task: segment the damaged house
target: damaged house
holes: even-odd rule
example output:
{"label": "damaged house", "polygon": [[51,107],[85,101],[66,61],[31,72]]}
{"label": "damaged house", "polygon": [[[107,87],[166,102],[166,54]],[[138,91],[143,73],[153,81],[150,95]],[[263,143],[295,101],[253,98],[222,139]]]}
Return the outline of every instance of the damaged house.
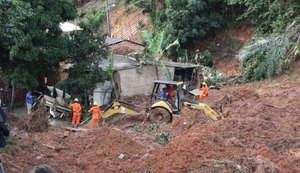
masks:
{"label": "damaged house", "polygon": [[[113,70],[114,72],[114,77],[116,85],[115,87],[120,93],[120,97],[130,97],[136,95],[150,95],[152,91],[153,83],[154,80],[168,80],[164,73],[163,69],[159,65],[158,69],[154,64],[146,64],[141,67],[135,63],[135,61],[119,55],[115,55],[114,58]],[[166,67],[167,67],[171,74],[171,80],[189,82],[196,76],[196,72],[195,68],[199,65],[191,64],[180,63],[170,62],[165,62]],[[107,81],[103,83],[98,83],[93,93],[93,99],[101,105],[106,104],[110,102],[112,98],[114,87],[110,81]],[[103,61],[100,67],[105,70],[109,66],[108,60],[103,60]]]}

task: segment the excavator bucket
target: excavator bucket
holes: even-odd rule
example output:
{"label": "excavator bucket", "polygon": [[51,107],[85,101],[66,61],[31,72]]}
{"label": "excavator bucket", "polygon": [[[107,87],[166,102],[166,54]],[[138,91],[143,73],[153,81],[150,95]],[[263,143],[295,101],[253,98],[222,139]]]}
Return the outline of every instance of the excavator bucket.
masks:
{"label": "excavator bucket", "polygon": [[198,109],[201,109],[205,111],[203,112],[211,118],[211,119],[215,120],[224,119],[224,116],[221,114],[216,113],[210,106],[204,103],[200,103],[197,105]]}
{"label": "excavator bucket", "polygon": [[140,113],[137,112],[128,108],[123,105],[124,103],[125,102],[121,102],[123,103],[122,105],[120,101],[115,100],[108,108],[103,111],[104,113],[100,116],[104,119],[105,119],[119,113],[124,114],[135,116],[139,115]]}
{"label": "excavator bucket", "polygon": [[[211,119],[215,120],[224,119],[224,118],[223,114],[219,114],[214,111],[208,104],[202,103],[197,103],[183,102],[183,105],[186,106],[191,107],[189,108],[203,110],[205,114],[211,118]],[[195,102],[194,100],[193,102]]]}

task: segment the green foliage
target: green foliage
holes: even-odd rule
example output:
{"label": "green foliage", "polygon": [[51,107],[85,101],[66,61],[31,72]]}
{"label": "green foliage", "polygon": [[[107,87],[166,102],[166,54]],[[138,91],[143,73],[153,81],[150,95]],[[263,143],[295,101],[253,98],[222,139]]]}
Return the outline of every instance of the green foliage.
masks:
{"label": "green foliage", "polygon": [[213,64],[213,60],[211,52],[208,50],[206,50],[204,51],[202,56],[200,56],[200,64],[204,66],[207,66],[212,67]]}
{"label": "green foliage", "polygon": [[70,75],[65,82],[65,86],[70,92],[70,94],[77,95],[83,94],[87,95],[93,90],[97,82],[104,81],[107,77],[106,73],[103,72],[99,66],[101,58],[107,56],[107,48],[103,46],[104,44],[104,36],[100,36],[98,33],[93,33],[90,29],[83,25],[81,26],[84,29],[82,30],[71,33],[72,41],[69,47],[70,53],[69,59],[74,65],[65,71]]}
{"label": "green foliage", "polygon": [[100,6],[101,7],[94,7],[86,10],[80,9],[77,14],[80,18],[79,17],[79,21],[82,21],[85,25],[94,30],[95,30],[99,31],[102,24],[103,24],[105,17],[105,8]]}
{"label": "green foliage", "polygon": [[159,144],[165,145],[166,144],[169,142],[170,134],[165,132],[163,132],[158,135],[158,140]]}
{"label": "green foliage", "polygon": [[[295,46],[293,51],[294,55],[295,56],[299,56],[300,54],[300,44],[299,44]],[[300,38],[300,37],[299,36],[299,38]]]}
{"label": "green foliage", "polygon": [[224,81],[224,77],[222,73],[219,72],[208,67],[202,66],[201,65],[199,70],[203,76],[206,83],[210,86],[215,86],[219,83]]}
{"label": "green foliage", "polygon": [[114,71],[114,55],[111,53],[108,57],[109,65],[106,71],[106,75],[107,77],[112,83],[117,100],[118,99],[122,98],[121,97],[121,94],[119,89],[115,86],[117,86],[114,75],[115,74]]}
{"label": "green foliage", "polygon": [[150,125],[149,130],[150,134],[154,136],[155,136],[155,137],[157,140],[159,144],[164,145],[168,143],[170,138],[170,134],[166,132],[162,132],[160,129],[160,126],[164,124],[154,123]]}
{"label": "green foliage", "polygon": [[272,37],[268,39],[264,39],[258,40],[252,44],[243,48],[238,58],[243,66],[243,77],[245,81],[262,80],[267,78],[271,78],[271,77],[280,73],[285,69],[289,68],[290,62],[287,56],[288,51],[291,44],[291,39],[290,41],[289,36],[284,35],[282,36]]}
{"label": "green foliage", "polygon": [[67,47],[69,40],[63,36],[59,26],[60,22],[72,19],[75,17],[75,5],[69,0],[54,1],[34,0],[36,1],[22,0],[8,0],[4,1],[0,1],[0,12],[1,16],[0,21],[0,48],[1,52],[0,59],[0,68],[8,82],[20,88],[33,88],[38,85],[37,76],[47,76],[52,74],[53,70],[58,69],[59,62],[67,57],[68,55]]}
{"label": "green foliage", "polygon": [[300,20],[299,16],[300,6],[299,0],[255,0],[257,1],[249,0],[227,0],[228,5],[244,7],[245,9],[241,16],[237,19],[241,20],[245,19],[249,21],[257,27],[257,31],[261,33],[276,33],[284,31],[288,24],[295,20]]}
{"label": "green foliage", "polygon": [[[223,1],[219,0],[164,0],[159,1],[153,0],[127,0],[128,4],[130,2],[143,9],[143,12],[149,14],[153,25],[155,33],[165,30],[165,37],[164,39],[166,44],[171,44],[174,40],[178,39],[181,44],[184,48],[188,48],[191,44],[195,43],[198,39],[207,36],[212,31],[216,29],[221,27],[223,19],[221,15],[221,9],[223,5]],[[168,52],[171,54],[174,52]]]}
{"label": "green foliage", "polygon": [[[157,66],[161,66],[166,77],[170,80],[171,80],[171,73],[164,63],[163,58],[167,50],[171,49],[169,48],[177,47],[177,49],[180,45],[178,40],[176,40],[172,43],[168,45],[165,44],[165,39],[164,41],[165,36],[165,32],[164,31],[160,32],[157,32],[153,37],[153,34],[145,31],[142,33],[142,37],[143,41],[146,45],[146,46],[143,51],[142,54],[144,57],[144,58],[143,62],[137,61],[141,64],[143,64],[147,62],[155,62],[153,63]],[[158,68],[156,74],[158,78]],[[137,55],[136,55],[137,57],[139,56]]]}

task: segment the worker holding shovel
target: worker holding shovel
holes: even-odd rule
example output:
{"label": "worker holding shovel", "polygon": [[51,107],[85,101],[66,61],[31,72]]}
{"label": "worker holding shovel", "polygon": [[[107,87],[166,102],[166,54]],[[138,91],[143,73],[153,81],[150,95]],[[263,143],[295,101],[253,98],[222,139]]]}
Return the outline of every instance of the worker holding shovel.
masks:
{"label": "worker holding shovel", "polygon": [[92,107],[87,111],[92,114],[92,127],[95,128],[99,126],[99,120],[101,111],[99,107],[98,108],[98,104],[99,103],[95,102],[93,103],[93,107]]}

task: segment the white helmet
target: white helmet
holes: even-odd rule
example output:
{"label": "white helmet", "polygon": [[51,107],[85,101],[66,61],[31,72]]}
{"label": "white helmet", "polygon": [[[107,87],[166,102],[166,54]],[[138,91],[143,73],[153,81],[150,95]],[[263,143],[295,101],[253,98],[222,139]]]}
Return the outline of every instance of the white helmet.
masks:
{"label": "white helmet", "polygon": [[74,100],[75,102],[79,102],[78,98],[75,98]]}

